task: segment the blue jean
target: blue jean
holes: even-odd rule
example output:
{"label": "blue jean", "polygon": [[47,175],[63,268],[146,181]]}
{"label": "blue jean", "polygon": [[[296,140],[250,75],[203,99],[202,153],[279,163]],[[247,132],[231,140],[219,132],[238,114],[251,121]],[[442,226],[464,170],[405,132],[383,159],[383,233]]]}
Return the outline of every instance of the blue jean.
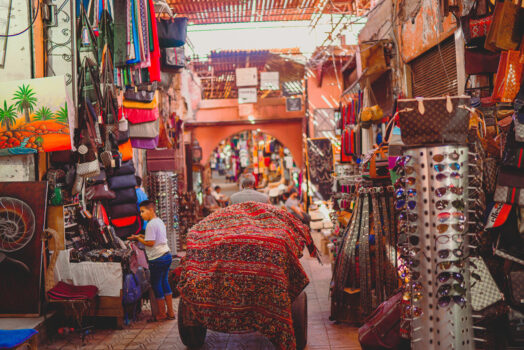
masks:
{"label": "blue jean", "polygon": [[172,294],[172,291],[168,281],[168,274],[170,266],[172,262],[172,257],[170,253],[166,253],[166,254],[156,259],[149,261],[149,266],[151,274],[151,283],[156,299],[164,299],[164,296],[167,295]]}

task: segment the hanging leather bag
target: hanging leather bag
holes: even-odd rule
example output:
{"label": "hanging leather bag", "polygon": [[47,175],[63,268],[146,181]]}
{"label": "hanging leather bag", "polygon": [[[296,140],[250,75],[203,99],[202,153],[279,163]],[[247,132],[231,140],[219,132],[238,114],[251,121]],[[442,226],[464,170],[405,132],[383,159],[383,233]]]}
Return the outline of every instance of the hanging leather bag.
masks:
{"label": "hanging leather bag", "polygon": [[130,187],[134,188],[136,185],[136,179],[134,174],[130,174],[128,175],[114,176],[109,178],[108,181],[109,186],[112,190],[116,190],[126,188],[130,188]]}
{"label": "hanging leather bag", "polygon": [[386,301],[379,305],[377,309],[364,321],[364,325],[358,329],[358,339],[363,350],[392,349],[398,349],[401,341],[400,330],[402,293],[399,292]]}
{"label": "hanging leather bag", "polygon": [[158,135],[157,137],[153,138],[132,138],[131,140],[131,144],[133,148],[142,149],[156,149],[158,145],[159,139]]}
{"label": "hanging leather bag", "polygon": [[470,96],[448,96],[446,97],[406,99],[398,99],[399,113],[399,126],[401,129],[401,136],[403,143],[409,146],[415,145],[442,144],[452,143],[465,144],[468,132],[469,116],[469,111],[465,107],[470,105]]}
{"label": "hanging leather bag", "polygon": [[495,191],[494,200],[496,202],[510,204],[516,204],[519,206],[524,206],[524,173],[519,170],[511,170],[504,168],[500,170],[497,181],[497,186]]}
{"label": "hanging leather bag", "polygon": [[167,48],[162,50],[162,70],[167,71],[177,71],[182,68],[186,67],[186,57],[185,55],[184,46],[173,48]]}
{"label": "hanging leather bag", "polygon": [[158,37],[160,48],[165,48],[176,47],[184,45],[186,41],[187,32],[188,17],[177,17],[173,19],[163,19],[161,18],[157,19],[157,25]]}
{"label": "hanging leather bag", "polygon": [[119,189],[115,190],[116,198],[110,201],[110,205],[114,205],[128,203],[137,203],[137,199],[136,192],[135,188],[126,188],[122,189]]}
{"label": "hanging leather bag", "polygon": [[492,74],[497,72],[499,62],[500,58],[500,54],[492,52],[482,49],[470,49],[466,48],[465,53],[465,67],[467,75],[471,75]]}
{"label": "hanging leather bag", "polygon": [[99,183],[91,186],[87,187],[86,192],[86,199],[89,200],[108,200],[115,199],[116,195],[114,191],[110,190],[107,183]]}
{"label": "hanging leather bag", "polygon": [[153,138],[158,137],[159,133],[159,124],[158,119],[154,120],[154,121],[137,124],[132,124],[129,126],[130,138]]}

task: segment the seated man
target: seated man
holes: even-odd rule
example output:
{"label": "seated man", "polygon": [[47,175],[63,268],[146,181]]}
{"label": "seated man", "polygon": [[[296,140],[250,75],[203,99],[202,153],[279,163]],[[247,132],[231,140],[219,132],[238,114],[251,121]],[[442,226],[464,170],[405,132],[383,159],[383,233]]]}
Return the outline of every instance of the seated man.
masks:
{"label": "seated man", "polygon": [[204,215],[207,215],[206,216],[220,208],[217,201],[216,200],[212,194],[211,187],[207,187],[205,190],[204,199],[203,197]]}
{"label": "seated man", "polygon": [[230,204],[235,204],[252,201],[257,202],[270,204],[269,197],[266,195],[255,190],[255,185],[256,181],[254,176],[251,174],[246,174],[241,177],[240,183],[242,191],[236,193],[232,195],[230,200]]}
{"label": "seated man", "polygon": [[214,187],[214,191],[212,192],[213,196],[219,204],[222,208],[223,207],[227,206],[229,198],[225,195],[221,193],[221,187],[217,185],[217,186]]}
{"label": "seated man", "polygon": [[289,196],[286,201],[285,204],[286,209],[293,215],[304,223],[304,224],[309,226],[311,219],[308,213],[303,210],[301,206],[300,201],[298,198],[298,191],[293,188],[289,194]]}

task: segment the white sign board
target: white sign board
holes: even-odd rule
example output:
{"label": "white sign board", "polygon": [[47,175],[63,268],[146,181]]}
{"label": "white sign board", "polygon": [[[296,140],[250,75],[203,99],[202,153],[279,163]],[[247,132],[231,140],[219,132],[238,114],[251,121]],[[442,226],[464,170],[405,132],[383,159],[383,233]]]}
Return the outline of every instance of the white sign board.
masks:
{"label": "white sign board", "polygon": [[260,75],[260,89],[263,90],[278,90],[280,89],[279,80],[279,73],[278,71],[276,72],[261,72]]}
{"label": "white sign board", "polygon": [[257,86],[258,82],[257,75],[258,77],[257,67],[252,67],[254,68],[237,68],[236,71],[236,84],[238,87],[253,86]]}
{"label": "white sign board", "polygon": [[238,100],[239,104],[250,103],[256,103],[257,101],[257,89],[255,88],[239,88],[238,91]]}

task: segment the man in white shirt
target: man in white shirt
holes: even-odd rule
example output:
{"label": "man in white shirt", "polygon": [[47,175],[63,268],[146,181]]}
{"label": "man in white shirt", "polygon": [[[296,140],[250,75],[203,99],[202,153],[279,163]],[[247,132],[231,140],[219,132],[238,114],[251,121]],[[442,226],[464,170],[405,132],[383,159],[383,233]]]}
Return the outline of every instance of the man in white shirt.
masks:
{"label": "man in white shirt", "polygon": [[256,180],[252,174],[246,174],[241,177],[240,184],[243,190],[232,195],[230,201],[230,205],[251,201],[270,204],[269,197],[266,195],[255,190],[255,186]]}

